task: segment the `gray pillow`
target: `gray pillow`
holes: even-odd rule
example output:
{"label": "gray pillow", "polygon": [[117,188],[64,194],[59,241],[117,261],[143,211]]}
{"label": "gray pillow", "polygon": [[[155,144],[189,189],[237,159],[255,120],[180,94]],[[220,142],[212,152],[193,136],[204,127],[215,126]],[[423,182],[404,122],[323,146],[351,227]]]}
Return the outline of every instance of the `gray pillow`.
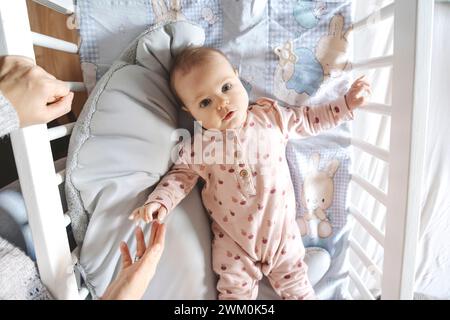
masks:
{"label": "gray pillow", "polygon": [[[67,163],[66,193],[73,232],[81,251],[79,267],[94,298],[102,294],[120,267],[119,243],[123,240],[128,242],[133,253],[135,248],[134,225],[127,218],[132,210],[143,203],[151,190],[171,166],[170,153],[176,142],[171,140],[171,136],[178,123],[178,111],[168,83],[168,72],[173,56],[189,44],[200,45],[204,44],[204,33],[201,27],[186,21],[179,21],[155,26],[139,36],[113,65],[97,84],[85,105],[72,134]],[[208,218],[204,211],[198,189],[194,190],[174,211],[167,221],[168,228],[166,246],[159,267],[145,298],[158,299],[216,299],[215,276],[211,268],[211,238]],[[147,240],[150,227],[144,229]]]}

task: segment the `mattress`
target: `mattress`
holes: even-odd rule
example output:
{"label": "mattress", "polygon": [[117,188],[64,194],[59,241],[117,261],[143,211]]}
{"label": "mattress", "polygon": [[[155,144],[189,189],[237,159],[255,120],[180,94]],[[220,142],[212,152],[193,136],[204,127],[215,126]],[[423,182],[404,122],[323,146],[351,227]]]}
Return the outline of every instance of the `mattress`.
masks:
{"label": "mattress", "polygon": [[[348,55],[349,44],[348,39],[351,23],[351,1],[268,1],[264,0],[239,2],[206,0],[192,1],[78,1],[78,14],[82,40],[80,51],[84,77],[90,91],[133,38],[153,24],[171,20],[187,20],[201,26],[205,33],[205,45],[219,48],[227,55],[239,74],[251,100],[264,96],[277,100],[283,106],[313,105],[328,102],[344,95],[350,85],[351,75],[351,65]],[[347,189],[350,178],[350,151],[349,147],[350,125],[344,124],[317,139],[292,141],[286,150],[297,198],[297,214],[300,219],[305,214],[300,201],[304,176],[309,165],[312,149],[323,157],[318,169],[323,169],[330,160],[338,159],[340,164],[334,183],[336,189],[333,204],[328,211],[334,230],[333,235],[324,240],[313,236],[305,236],[304,241],[306,246],[324,248],[332,257],[332,267],[316,288],[321,299],[347,299],[347,267],[346,263],[349,231],[346,208]]]}

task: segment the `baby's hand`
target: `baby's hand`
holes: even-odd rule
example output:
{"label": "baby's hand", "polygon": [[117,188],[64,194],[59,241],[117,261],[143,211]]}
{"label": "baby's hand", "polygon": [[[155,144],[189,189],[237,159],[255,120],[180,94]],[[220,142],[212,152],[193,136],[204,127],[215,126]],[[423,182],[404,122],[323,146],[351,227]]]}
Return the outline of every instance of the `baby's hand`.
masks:
{"label": "baby's hand", "polygon": [[366,104],[371,94],[371,87],[369,83],[365,79],[364,81],[365,76],[362,76],[355,81],[345,96],[346,102],[350,110],[353,110]]}
{"label": "baby's hand", "polygon": [[134,210],[128,218],[130,220],[134,220],[136,223],[140,219],[147,223],[151,222],[156,219],[161,223],[167,214],[167,210],[165,206],[157,202],[149,202],[138,208]]}

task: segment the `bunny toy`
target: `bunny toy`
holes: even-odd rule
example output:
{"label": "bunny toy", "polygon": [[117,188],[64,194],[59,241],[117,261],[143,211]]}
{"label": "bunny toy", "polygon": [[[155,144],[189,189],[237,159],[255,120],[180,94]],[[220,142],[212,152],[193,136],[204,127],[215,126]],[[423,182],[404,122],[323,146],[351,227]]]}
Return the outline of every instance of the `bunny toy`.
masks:
{"label": "bunny toy", "polygon": [[155,14],[155,24],[167,21],[182,20],[187,20],[181,11],[182,8],[181,5],[181,0],[169,0],[169,5],[168,7],[165,0],[151,0],[154,16]]}
{"label": "bunny toy", "polygon": [[329,162],[324,171],[319,171],[319,165],[320,155],[316,153],[312,155],[313,170],[305,177],[303,186],[302,199],[303,204],[307,211],[304,216],[297,219],[297,223],[300,229],[302,236],[306,235],[315,236],[315,231],[313,234],[311,226],[316,219],[320,221],[317,227],[317,233],[320,238],[328,238],[332,233],[332,227],[325,210],[331,206],[334,192],[334,187],[333,178],[339,166],[339,161],[335,159]]}
{"label": "bunny toy", "polygon": [[337,77],[341,75],[343,70],[346,70],[349,66],[350,62],[347,54],[348,44],[348,36],[352,29],[351,27],[344,32],[345,19],[340,13],[333,16],[330,23],[328,35],[323,36],[319,41],[316,48],[316,57],[322,66],[324,74],[324,78],[327,79],[330,77]]}

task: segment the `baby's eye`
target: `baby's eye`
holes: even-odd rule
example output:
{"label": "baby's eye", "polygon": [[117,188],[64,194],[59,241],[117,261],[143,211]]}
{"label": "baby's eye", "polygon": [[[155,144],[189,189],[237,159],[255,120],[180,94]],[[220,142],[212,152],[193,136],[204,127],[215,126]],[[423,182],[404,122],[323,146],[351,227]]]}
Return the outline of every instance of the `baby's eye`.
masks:
{"label": "baby's eye", "polygon": [[326,202],[325,201],[324,197],[322,200],[322,203]]}
{"label": "baby's eye", "polygon": [[222,88],[222,92],[226,92],[230,90],[231,90],[232,86],[232,84],[229,83],[225,84]]}
{"label": "baby's eye", "polygon": [[204,99],[199,103],[201,104],[199,104],[201,108],[204,108],[210,105],[211,103],[211,99]]}

